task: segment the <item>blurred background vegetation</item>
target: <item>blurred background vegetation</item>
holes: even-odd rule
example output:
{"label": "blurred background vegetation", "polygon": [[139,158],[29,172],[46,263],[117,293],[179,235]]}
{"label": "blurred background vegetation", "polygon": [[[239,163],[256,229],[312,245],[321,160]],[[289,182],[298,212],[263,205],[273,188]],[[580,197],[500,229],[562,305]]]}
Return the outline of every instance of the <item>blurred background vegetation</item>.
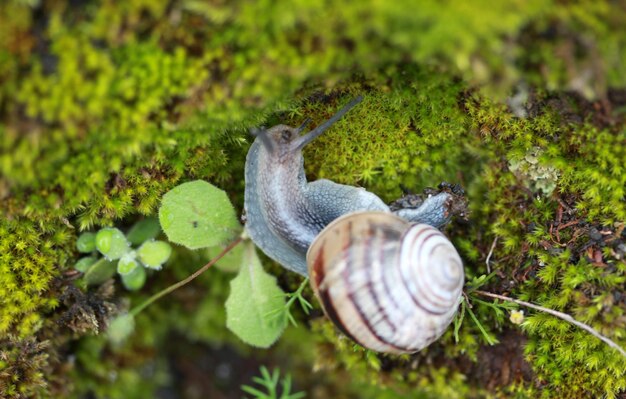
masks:
{"label": "blurred background vegetation", "polygon": [[[134,336],[123,346],[111,347],[103,332],[113,316],[196,270],[210,255],[176,248],[169,264],[138,293],[128,294],[116,280],[88,289],[76,287],[77,235],[106,225],[126,229],[141,218],[156,214],[161,196],[178,183],[202,178],[224,189],[240,212],[243,200],[243,169],[251,127],[281,123],[297,125],[308,116],[318,123],[355,95],[364,94],[365,101],[305,152],[308,178],[330,177],[340,182],[365,186],[388,201],[399,197],[404,187],[416,192],[445,180],[463,185],[470,201],[469,221],[456,221],[445,231],[462,253],[468,278],[487,274],[486,256],[492,247],[490,290],[570,313],[626,347],[625,241],[626,199],[626,5],[622,0],[390,1],[181,0],[3,0],[0,9],[0,398],[239,398],[262,364],[291,374],[296,389],[311,398],[618,397],[626,392],[625,360],[594,338],[552,317],[528,311],[520,328],[480,303],[473,310],[499,344],[488,346],[473,323],[462,324],[456,344],[452,333],[417,355],[397,357],[369,353],[342,339],[318,310],[310,316],[296,314],[300,327],[291,327],[272,350],[257,350],[243,344],[225,328],[224,303],[233,274],[216,268],[139,315]],[[285,290],[294,291],[300,279],[265,260]]]}

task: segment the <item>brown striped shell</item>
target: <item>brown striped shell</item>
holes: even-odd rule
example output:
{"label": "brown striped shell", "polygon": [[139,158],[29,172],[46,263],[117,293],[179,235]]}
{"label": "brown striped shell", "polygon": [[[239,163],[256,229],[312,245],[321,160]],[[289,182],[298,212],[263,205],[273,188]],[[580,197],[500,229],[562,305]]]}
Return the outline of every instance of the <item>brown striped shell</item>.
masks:
{"label": "brown striped shell", "polygon": [[464,282],[464,272],[462,262],[452,243],[436,228],[423,224],[412,225],[406,221],[392,214],[383,212],[356,212],[339,218],[328,225],[316,238],[307,253],[307,264],[312,287],[327,315],[345,334],[361,345],[375,351],[400,354],[419,351],[440,337],[454,318],[459,304]]}

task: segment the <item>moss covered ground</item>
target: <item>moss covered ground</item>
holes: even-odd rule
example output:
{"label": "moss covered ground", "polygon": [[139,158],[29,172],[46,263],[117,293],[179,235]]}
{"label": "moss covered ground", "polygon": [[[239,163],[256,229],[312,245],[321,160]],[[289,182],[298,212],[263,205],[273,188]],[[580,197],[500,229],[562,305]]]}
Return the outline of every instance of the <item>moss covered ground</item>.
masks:
{"label": "moss covered ground", "polygon": [[[252,127],[284,123],[298,126],[307,116],[317,123],[327,118],[349,99],[363,94],[364,101],[305,151],[307,175],[366,187],[388,201],[445,181],[463,185],[469,202],[468,220],[456,220],[445,230],[464,258],[467,280],[494,272],[483,289],[565,312],[626,347],[626,4],[618,1],[464,1],[378,2],[287,1],[5,0],[0,7],[0,397],[199,398],[242,397],[239,385],[248,382],[260,364],[280,366],[310,398],[623,397],[626,393],[626,359],[594,337],[546,314],[526,310],[521,326],[481,302],[472,303],[474,313],[497,344],[489,346],[475,323],[464,320],[456,343],[452,329],[437,343],[414,356],[384,356],[360,349],[339,335],[318,309],[313,315],[296,314],[300,327],[291,327],[271,351],[248,348],[225,328],[224,303],[233,274],[215,269],[139,315],[134,336],[123,347],[111,347],[103,333],[112,316],[187,275],[204,263],[209,255],[177,248],[169,265],[137,293],[128,294],[117,280],[87,290],[76,285],[77,236],[107,225],[124,229],[157,211],[161,195],[179,183],[202,178],[225,190],[240,212],[243,204],[243,169]],[[286,291],[296,289],[300,279],[265,260]]]}

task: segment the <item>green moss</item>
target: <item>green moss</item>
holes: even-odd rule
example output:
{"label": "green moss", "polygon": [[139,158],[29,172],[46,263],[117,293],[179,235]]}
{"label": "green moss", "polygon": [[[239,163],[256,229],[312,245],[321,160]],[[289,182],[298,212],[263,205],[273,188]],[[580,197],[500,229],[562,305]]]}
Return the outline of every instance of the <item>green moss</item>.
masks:
{"label": "green moss", "polygon": [[[329,178],[347,184],[359,183],[368,185],[389,201],[401,196],[401,185],[417,192],[425,186],[435,186],[444,180],[452,181],[464,160],[460,159],[463,151],[474,144],[475,140],[467,135],[468,121],[457,101],[463,94],[464,86],[449,76],[434,73],[430,70],[418,70],[405,68],[402,79],[388,78],[387,84],[370,87],[376,82],[365,82],[349,87],[350,93],[344,97],[354,96],[365,90],[369,91],[363,103],[335,125],[332,130],[321,137],[305,151],[306,165],[310,178]],[[326,119],[339,104],[334,101],[327,103],[311,103],[298,113],[321,120]],[[293,125],[300,121],[294,120]]]}
{"label": "green moss", "polygon": [[[484,131],[494,132],[489,141],[497,134],[505,140],[498,140],[498,151],[514,161],[535,145],[545,149],[538,161],[558,170],[557,188],[558,194],[546,199],[540,192],[526,193],[518,189],[519,179],[499,163],[492,163],[483,180],[487,187],[478,191],[485,194],[481,202],[472,201],[473,219],[494,237],[502,238],[495,254],[496,269],[515,285],[509,288],[517,297],[572,314],[576,319],[590,324],[623,345],[624,339],[621,329],[615,327],[626,307],[613,296],[623,290],[625,264],[622,255],[610,249],[612,240],[619,241],[623,217],[623,195],[615,198],[612,190],[620,191],[623,184],[620,167],[613,161],[624,158],[624,147],[616,144],[626,138],[625,132],[580,125],[570,126],[559,124],[558,109],[546,108],[544,114],[528,120],[517,120],[510,115],[505,126],[502,120],[483,108],[469,111],[475,115],[474,124]],[[536,373],[549,387],[544,396],[564,394],[582,397],[592,391],[611,396],[622,390],[626,380],[623,374],[624,359],[595,338],[547,315],[538,314],[527,317],[523,326],[532,338],[525,351]],[[594,231],[602,230],[606,241],[596,238]],[[591,200],[602,196],[602,203]]]}
{"label": "green moss", "polygon": [[[20,219],[12,222],[6,220],[0,221],[0,233],[3,238],[0,242],[0,296],[2,303],[0,310],[0,333],[5,334],[11,330],[15,335],[25,338],[33,334],[41,324],[41,310],[52,310],[59,301],[55,298],[44,295],[52,278],[57,274],[56,265],[67,261],[69,255],[67,249],[71,242],[71,235],[62,229],[52,233],[43,233],[37,225],[27,220]],[[46,226],[51,230],[53,226]]]}

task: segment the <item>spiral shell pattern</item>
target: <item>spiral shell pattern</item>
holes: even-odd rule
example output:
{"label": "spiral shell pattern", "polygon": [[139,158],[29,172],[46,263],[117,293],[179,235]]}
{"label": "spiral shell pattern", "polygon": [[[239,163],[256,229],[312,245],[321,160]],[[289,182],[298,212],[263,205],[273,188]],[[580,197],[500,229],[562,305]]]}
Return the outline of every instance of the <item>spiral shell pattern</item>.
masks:
{"label": "spiral shell pattern", "polygon": [[381,212],[359,212],[344,216],[332,222],[322,231],[308,250],[307,261],[312,287],[328,317],[348,336],[361,345],[375,351],[400,354],[419,351],[441,336],[456,314],[464,281],[463,263],[452,243],[436,228],[423,224],[413,225],[392,214]]}

